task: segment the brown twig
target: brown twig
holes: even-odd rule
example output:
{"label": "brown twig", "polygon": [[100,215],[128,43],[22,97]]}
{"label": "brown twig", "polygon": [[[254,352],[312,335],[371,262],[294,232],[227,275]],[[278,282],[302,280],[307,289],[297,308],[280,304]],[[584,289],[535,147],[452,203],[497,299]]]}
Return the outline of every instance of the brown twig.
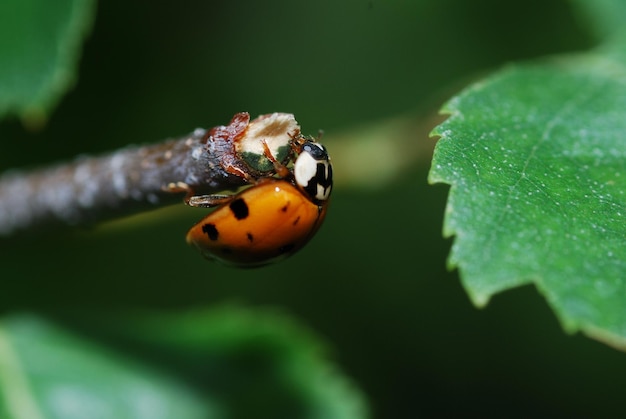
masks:
{"label": "brown twig", "polygon": [[301,131],[293,115],[281,113],[262,115],[251,122],[248,113],[239,113],[234,116],[228,125],[215,127],[210,130],[198,129],[186,136],[152,145],[126,148],[101,157],[77,159],[73,162],[30,172],[9,172],[0,177],[0,236],[25,231],[37,231],[50,227],[87,225],[113,218],[181,202],[185,196],[208,194],[235,188],[253,182],[261,176],[273,176],[273,165],[262,156],[262,141],[271,141],[273,148],[272,153],[286,160],[290,158],[288,143]]}
{"label": "brown twig", "polygon": [[[0,177],[0,235],[9,235],[19,232],[63,225],[69,226],[86,225],[112,218],[181,202],[186,194],[210,194],[244,185],[263,173],[248,163],[241,155],[250,156],[245,147],[257,147],[259,131],[263,136],[279,134],[278,138],[288,138],[294,128],[299,134],[299,129],[292,114],[264,115],[249,123],[249,116],[246,112],[235,115],[229,125],[216,127],[209,131],[198,129],[184,137],[153,145],[123,149],[104,156],[92,158],[80,158],[73,162],[30,172],[9,172]],[[249,130],[251,138],[245,138]]]}
{"label": "brown twig", "polygon": [[84,225],[145,210],[181,202],[184,194],[180,189],[172,189],[167,186],[186,184],[196,192],[210,193],[242,185],[244,181],[239,177],[226,173],[219,163],[220,153],[210,153],[203,141],[207,132],[200,128],[187,136],[153,145],[123,149],[104,156],[92,158],[80,158],[71,163],[29,172],[10,172],[0,177],[0,235],[6,235],[25,230],[62,225]]}

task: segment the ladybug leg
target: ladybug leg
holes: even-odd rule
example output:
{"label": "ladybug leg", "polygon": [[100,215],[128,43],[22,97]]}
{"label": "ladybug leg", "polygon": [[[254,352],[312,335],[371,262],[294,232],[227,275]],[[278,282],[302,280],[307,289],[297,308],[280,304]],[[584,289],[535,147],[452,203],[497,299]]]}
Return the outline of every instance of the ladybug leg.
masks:
{"label": "ladybug leg", "polygon": [[168,192],[175,193],[180,193],[185,192],[184,202],[189,206],[207,208],[215,207],[232,200],[233,195],[194,195],[194,191],[190,186],[183,182],[169,183],[164,189]]}
{"label": "ladybug leg", "polygon": [[290,146],[292,153],[296,154],[296,155],[300,153],[302,144],[304,142],[305,138],[300,132],[298,132],[294,134],[293,135],[289,134],[291,138]]}
{"label": "ladybug leg", "polygon": [[242,178],[248,182],[251,182],[253,178],[252,177],[251,175],[238,167],[232,164],[227,163],[223,165],[223,166],[226,172],[232,175],[238,176],[238,177]]}
{"label": "ladybug leg", "polygon": [[272,155],[271,151],[268,146],[266,140],[261,140],[264,151],[264,156],[273,163],[276,172],[281,178],[285,178],[289,176],[290,172],[288,168],[276,160],[276,158]]}
{"label": "ladybug leg", "polygon": [[218,206],[229,202],[233,200],[233,195],[196,195],[196,196],[185,197],[185,203],[190,206],[195,207],[206,208],[210,208]]}

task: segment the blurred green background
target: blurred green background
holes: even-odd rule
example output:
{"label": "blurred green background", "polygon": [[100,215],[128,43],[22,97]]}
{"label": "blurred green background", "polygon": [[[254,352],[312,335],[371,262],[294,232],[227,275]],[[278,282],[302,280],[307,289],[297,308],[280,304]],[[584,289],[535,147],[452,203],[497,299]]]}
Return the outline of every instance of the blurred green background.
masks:
{"label": "blurred green background", "polygon": [[[95,229],[9,239],[0,241],[1,310],[6,313],[24,309],[53,312],[59,309],[116,311],[136,308],[177,309],[230,301],[285,308],[331,344],[334,359],[365,393],[377,418],[481,414],[520,417],[548,412],[570,417],[608,414],[621,407],[626,378],[625,355],[581,336],[566,336],[543,300],[531,286],[500,295],[483,311],[472,307],[454,272],[446,272],[446,258],[451,242],[440,237],[447,187],[426,185],[432,141],[427,136],[441,103],[465,85],[508,62],[589,48],[595,42],[567,1],[520,1],[389,0],[230,2],[187,1],[183,3],[109,0],[99,3],[94,27],[84,46],[77,82],[40,131],[26,131],[17,119],[0,122],[0,169],[24,168],[68,160],[80,154],[97,154],[135,143],[155,142],[190,132],[193,128],[226,124],[234,113],[245,110],[255,115],[277,111],[294,113],[308,135],[324,129],[323,141],[332,155],[337,150],[335,169],[337,184],[326,223],[308,247],[284,263],[253,271],[232,270],[207,262],[184,243],[185,231],[205,213],[201,210],[179,206],[107,224]],[[414,136],[399,131],[397,140],[416,159],[387,183],[380,186],[372,162],[351,160],[351,148],[360,148],[354,133],[400,115],[415,120]],[[361,178],[342,179],[342,163],[363,167]]]}

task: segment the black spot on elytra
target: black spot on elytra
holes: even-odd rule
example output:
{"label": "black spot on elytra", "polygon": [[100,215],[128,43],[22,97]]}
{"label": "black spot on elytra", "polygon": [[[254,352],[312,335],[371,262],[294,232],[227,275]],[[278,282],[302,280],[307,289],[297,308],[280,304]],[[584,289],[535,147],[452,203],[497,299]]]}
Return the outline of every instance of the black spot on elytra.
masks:
{"label": "black spot on elytra", "polygon": [[217,229],[214,224],[207,223],[202,226],[202,232],[207,234],[208,238],[212,241],[214,241],[218,239],[219,235],[219,233]]}
{"label": "black spot on elytra", "polygon": [[287,244],[282,246],[278,249],[280,254],[283,254],[291,252],[295,247],[295,244]]}
{"label": "black spot on elytra", "polygon": [[247,235],[248,240],[249,242],[253,242],[254,241],[254,237],[253,237],[252,233],[248,232]]}
{"label": "black spot on elytra", "polygon": [[292,225],[294,226],[298,224],[300,220],[301,217],[299,216],[293,221]]}
{"label": "black spot on elytra", "polygon": [[229,206],[232,212],[236,219],[241,220],[247,218],[249,214],[249,210],[247,205],[244,199],[239,198],[231,202]]}
{"label": "black spot on elytra", "polygon": [[288,209],[290,204],[290,201],[286,203],[281,209],[282,212],[287,212]]}

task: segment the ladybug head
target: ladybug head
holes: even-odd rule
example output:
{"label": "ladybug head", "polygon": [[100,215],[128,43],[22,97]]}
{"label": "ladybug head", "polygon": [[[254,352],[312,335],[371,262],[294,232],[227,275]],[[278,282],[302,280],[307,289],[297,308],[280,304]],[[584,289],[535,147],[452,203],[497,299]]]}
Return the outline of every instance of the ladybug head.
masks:
{"label": "ladybug head", "polygon": [[301,147],[301,151],[295,162],[293,171],[296,183],[299,189],[306,193],[313,202],[320,203],[328,200],[332,189],[332,165],[326,149],[323,145],[312,141],[305,141]]}

